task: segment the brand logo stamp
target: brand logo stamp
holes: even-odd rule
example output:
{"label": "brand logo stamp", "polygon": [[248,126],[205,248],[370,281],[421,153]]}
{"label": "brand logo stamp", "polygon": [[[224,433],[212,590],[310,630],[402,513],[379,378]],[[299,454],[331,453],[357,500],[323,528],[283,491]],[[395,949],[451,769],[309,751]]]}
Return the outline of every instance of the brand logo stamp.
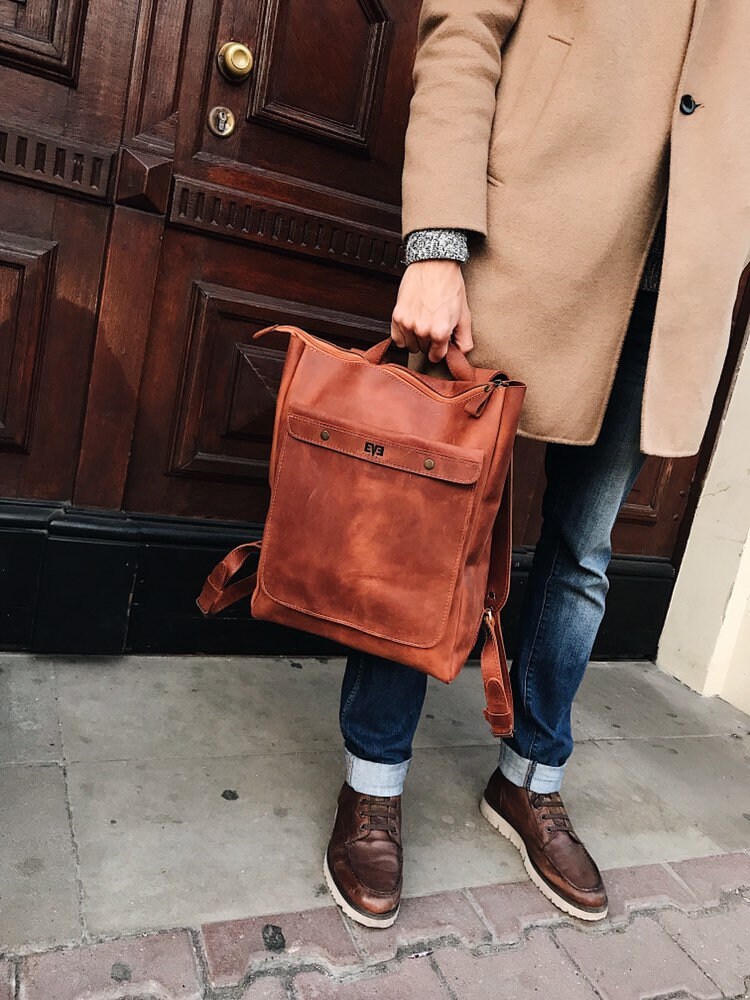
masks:
{"label": "brand logo stamp", "polygon": [[373,442],[367,441],[364,446],[364,452],[375,457],[380,457],[384,455],[384,446]]}

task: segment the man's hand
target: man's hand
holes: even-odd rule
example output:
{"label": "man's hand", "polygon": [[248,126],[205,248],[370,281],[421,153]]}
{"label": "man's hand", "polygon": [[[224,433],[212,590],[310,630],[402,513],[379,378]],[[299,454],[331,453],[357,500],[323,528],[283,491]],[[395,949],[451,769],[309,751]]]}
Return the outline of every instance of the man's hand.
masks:
{"label": "man's hand", "polygon": [[425,352],[432,363],[442,360],[446,355],[451,337],[462,352],[467,354],[473,347],[471,320],[460,262],[449,260],[424,260],[409,264],[402,278],[395,307],[392,315],[391,336],[397,346],[408,349],[412,353]]}

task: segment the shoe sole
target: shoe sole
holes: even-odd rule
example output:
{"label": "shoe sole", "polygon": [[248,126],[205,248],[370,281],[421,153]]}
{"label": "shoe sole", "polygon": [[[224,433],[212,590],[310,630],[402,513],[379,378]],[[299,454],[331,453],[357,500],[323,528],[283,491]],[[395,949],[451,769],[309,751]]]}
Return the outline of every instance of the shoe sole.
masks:
{"label": "shoe sole", "polygon": [[366,927],[383,929],[391,927],[395,922],[399,912],[400,906],[392,913],[380,918],[368,916],[355,908],[347,901],[336,884],[329,867],[327,853],[324,856],[323,873],[329,890],[334,900],[341,910],[354,921]]}
{"label": "shoe sole", "polygon": [[567,914],[583,920],[592,922],[602,920],[607,916],[608,908],[598,911],[585,910],[575,905],[551,888],[538,872],[531,861],[527,849],[523,840],[516,830],[493,808],[483,796],[479,804],[480,812],[492,827],[507,839],[519,851],[526,871],[533,884],[542,892],[544,896],[558,908]]}

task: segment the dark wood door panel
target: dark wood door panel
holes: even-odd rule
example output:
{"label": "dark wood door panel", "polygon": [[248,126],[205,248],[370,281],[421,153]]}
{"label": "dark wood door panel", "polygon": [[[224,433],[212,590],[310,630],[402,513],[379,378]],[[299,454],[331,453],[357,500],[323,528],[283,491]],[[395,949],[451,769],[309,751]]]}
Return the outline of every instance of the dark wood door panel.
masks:
{"label": "dark wood door panel", "polygon": [[[286,0],[263,0],[249,4],[226,0],[218,7],[207,0],[195,0],[180,96],[180,132],[176,156],[176,172],[192,181],[213,183],[229,190],[271,199],[394,232],[400,228],[400,179],[418,6],[414,0],[321,0],[313,6]],[[256,61],[250,77],[239,85],[224,80],[216,66],[216,52],[226,40],[243,41],[253,52]],[[216,138],[206,127],[207,112],[214,106],[225,106],[233,112],[238,124],[231,138]]]}
{"label": "dark wood door panel", "polygon": [[253,332],[272,323],[289,321],[344,346],[368,344],[386,336],[396,282],[373,275],[349,272],[311,259],[298,259],[291,268],[286,257],[265,249],[245,247],[171,230],[165,237],[154,308],[125,497],[126,510],[258,522],[264,519],[268,500],[267,465],[275,402],[287,337],[274,334],[254,343]]}
{"label": "dark wood door panel", "polygon": [[85,0],[0,0],[0,59],[23,70],[69,84],[75,83],[83,36]]}
{"label": "dark wood door panel", "polygon": [[108,209],[0,181],[0,496],[53,499],[71,499],[94,339],[98,290],[105,243]]}
{"label": "dark wood door panel", "polygon": [[185,34],[190,6],[189,0],[142,0],[137,24],[132,73],[130,83],[124,137],[127,144],[170,154],[174,146],[178,119],[177,95],[179,82],[185,58]]}
{"label": "dark wood door panel", "polygon": [[[687,502],[698,458],[671,460],[651,457],[647,461],[616,522],[612,538],[614,555],[638,555],[671,558]],[[513,542],[531,547],[536,545],[542,525],[541,508],[543,494],[546,483],[543,466],[545,445],[519,439],[515,449],[526,456],[518,474],[514,507],[516,522]]]}
{"label": "dark wood door panel", "polygon": [[[62,140],[63,146],[82,144],[114,151],[120,141],[138,8],[138,0],[87,3],[82,0],[0,0],[0,122],[25,136]],[[32,163],[28,175],[28,180],[35,181]]]}
{"label": "dark wood door panel", "polygon": [[28,454],[34,418],[35,389],[38,379],[43,347],[45,316],[48,306],[56,246],[53,241],[34,239],[20,234],[0,232],[0,326],[2,333],[0,340],[0,441],[5,451]]}

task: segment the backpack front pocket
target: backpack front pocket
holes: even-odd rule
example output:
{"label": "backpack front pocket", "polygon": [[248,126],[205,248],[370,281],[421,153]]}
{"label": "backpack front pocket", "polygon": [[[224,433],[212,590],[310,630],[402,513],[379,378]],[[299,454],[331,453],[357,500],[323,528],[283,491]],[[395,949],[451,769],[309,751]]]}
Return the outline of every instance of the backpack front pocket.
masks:
{"label": "backpack front pocket", "polygon": [[425,648],[436,644],[443,634],[465,551],[466,537],[483,458],[483,452],[390,433],[298,412],[289,414],[281,446],[263,542],[260,583],[264,592],[273,600],[292,609],[399,643]]}

